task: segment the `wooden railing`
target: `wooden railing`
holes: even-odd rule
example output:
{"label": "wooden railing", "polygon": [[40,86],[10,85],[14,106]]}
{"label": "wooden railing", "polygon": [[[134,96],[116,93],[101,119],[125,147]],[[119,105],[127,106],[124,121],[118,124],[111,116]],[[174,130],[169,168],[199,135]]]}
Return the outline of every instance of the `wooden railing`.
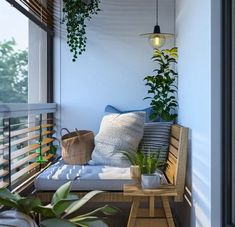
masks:
{"label": "wooden railing", "polygon": [[51,160],[55,153],[55,148],[53,144],[55,131],[55,125],[53,119],[53,114],[56,110],[56,104],[0,104],[0,188],[7,187],[12,190],[28,179],[33,175],[38,172]]}

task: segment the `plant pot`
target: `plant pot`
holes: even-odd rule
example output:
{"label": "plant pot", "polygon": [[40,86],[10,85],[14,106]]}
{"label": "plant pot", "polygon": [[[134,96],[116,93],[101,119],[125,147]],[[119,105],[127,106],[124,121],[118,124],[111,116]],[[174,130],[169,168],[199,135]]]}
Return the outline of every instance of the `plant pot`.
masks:
{"label": "plant pot", "polygon": [[136,184],[140,184],[141,174],[140,167],[137,165],[132,165],[130,168],[130,173],[131,177],[135,182]]}
{"label": "plant pot", "polygon": [[8,211],[1,212],[0,215],[0,226],[4,226],[21,227],[38,227],[38,226],[34,220],[30,217],[25,214],[22,213],[14,210],[6,210]]}
{"label": "plant pot", "polygon": [[160,187],[161,183],[160,175],[156,173],[152,174],[142,174],[141,177],[141,185],[143,189],[152,189]]}

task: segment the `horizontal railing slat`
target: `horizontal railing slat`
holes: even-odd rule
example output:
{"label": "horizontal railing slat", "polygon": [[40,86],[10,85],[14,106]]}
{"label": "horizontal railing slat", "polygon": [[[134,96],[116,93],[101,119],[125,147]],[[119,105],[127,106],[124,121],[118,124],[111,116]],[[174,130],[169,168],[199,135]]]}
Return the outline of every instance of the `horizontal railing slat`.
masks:
{"label": "horizontal railing slat", "polygon": [[[41,136],[38,134],[30,136],[29,136],[16,140],[11,142],[11,146],[14,146],[18,144],[26,142],[32,140],[38,139]],[[42,133],[42,136],[51,135],[53,135],[55,132],[55,130],[50,131],[46,130],[45,129]],[[0,146],[0,150],[5,149],[10,145],[7,143],[5,144]]]}
{"label": "horizontal railing slat", "polygon": [[10,184],[7,182],[2,181],[1,183],[0,181],[0,188],[4,188],[8,186]]}
{"label": "horizontal railing slat", "polygon": [[3,169],[1,169],[0,172],[0,177],[3,177],[7,175],[8,173],[8,171]]}
{"label": "horizontal railing slat", "polygon": [[13,170],[19,167],[20,167],[33,159],[37,158],[39,155],[38,153],[34,153],[30,155],[25,157],[25,158],[22,159],[17,161],[11,165],[11,170]]}
{"label": "horizontal railing slat", "polygon": [[22,169],[11,176],[11,178],[12,182],[13,182],[25,174],[29,172],[38,166],[39,166],[39,163],[35,163],[37,162],[33,163]]}
{"label": "horizontal railing slat", "polygon": [[7,164],[8,162],[9,161],[3,158],[0,158],[0,166],[3,165]]}
{"label": "horizontal railing slat", "polygon": [[[41,146],[39,144],[33,144],[31,145],[30,145],[24,148],[18,150],[14,152],[12,152],[11,156],[11,160],[12,160],[18,157],[34,150],[35,150]],[[41,145],[42,145],[42,146],[52,142],[53,141],[55,140],[52,138],[46,138],[44,139],[43,140]]]}
{"label": "horizontal railing slat", "polygon": [[[11,132],[11,137],[17,136],[23,134],[35,131],[38,131],[40,128],[40,125],[36,126],[27,128],[14,131]],[[55,125],[53,124],[43,124],[42,127],[41,125],[42,129],[52,127]]]}
{"label": "horizontal railing slat", "polygon": [[18,104],[0,104],[0,117],[7,118],[19,117],[26,116],[33,114],[38,114],[55,113],[56,111],[56,104],[54,103],[36,104],[25,104],[22,103]]}

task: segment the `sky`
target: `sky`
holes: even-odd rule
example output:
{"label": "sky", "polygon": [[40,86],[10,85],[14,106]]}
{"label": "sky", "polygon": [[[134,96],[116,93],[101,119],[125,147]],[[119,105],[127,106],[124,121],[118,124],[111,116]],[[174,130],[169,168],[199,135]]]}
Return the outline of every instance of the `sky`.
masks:
{"label": "sky", "polygon": [[2,0],[0,0],[0,42],[11,39],[13,36],[16,41],[17,46],[15,47],[18,49],[24,49],[28,48],[28,19],[21,13],[13,7],[6,1]]}

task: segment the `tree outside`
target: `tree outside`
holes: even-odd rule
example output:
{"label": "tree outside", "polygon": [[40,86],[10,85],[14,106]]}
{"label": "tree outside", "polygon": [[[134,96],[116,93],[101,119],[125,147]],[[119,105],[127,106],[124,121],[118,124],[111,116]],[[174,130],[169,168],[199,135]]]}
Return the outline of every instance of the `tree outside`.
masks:
{"label": "tree outside", "polygon": [[27,103],[28,101],[28,50],[16,50],[16,43],[14,39],[11,40],[0,42],[0,103]]}

